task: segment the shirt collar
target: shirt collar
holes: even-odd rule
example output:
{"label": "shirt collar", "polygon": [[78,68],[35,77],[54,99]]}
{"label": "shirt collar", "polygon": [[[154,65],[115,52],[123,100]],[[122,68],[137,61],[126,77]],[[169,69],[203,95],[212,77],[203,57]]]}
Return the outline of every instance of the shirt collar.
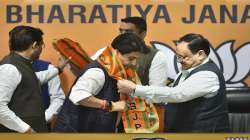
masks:
{"label": "shirt collar", "polygon": [[183,70],[182,73],[189,73],[193,70],[202,65],[208,62],[209,61],[209,57],[207,57],[202,63],[194,67],[192,67],[186,70]]}
{"label": "shirt collar", "polygon": [[19,54],[14,51],[12,51],[11,54],[15,55],[15,56],[20,58],[20,59],[24,61],[32,64],[33,60],[30,59],[30,58],[23,56]]}

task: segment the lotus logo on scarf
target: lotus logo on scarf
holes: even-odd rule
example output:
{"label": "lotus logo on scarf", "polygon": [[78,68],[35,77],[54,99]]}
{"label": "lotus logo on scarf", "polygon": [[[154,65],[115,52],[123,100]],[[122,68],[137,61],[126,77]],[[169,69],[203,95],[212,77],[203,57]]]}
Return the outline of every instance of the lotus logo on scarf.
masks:
{"label": "lotus logo on scarf", "polygon": [[[222,71],[224,75],[226,82],[226,86],[229,87],[249,87],[250,85],[243,81],[249,76],[250,70],[250,42],[241,45],[238,49],[234,50],[233,49],[233,45],[234,47],[235,40],[229,40],[231,41],[226,41],[219,45],[216,49],[212,48],[210,48],[210,53],[209,57],[213,60]],[[180,65],[177,61],[175,56],[175,52],[169,45],[159,42],[152,41],[151,44],[158,49],[162,51],[167,55],[168,59],[169,71],[169,77],[172,81],[180,70]]]}

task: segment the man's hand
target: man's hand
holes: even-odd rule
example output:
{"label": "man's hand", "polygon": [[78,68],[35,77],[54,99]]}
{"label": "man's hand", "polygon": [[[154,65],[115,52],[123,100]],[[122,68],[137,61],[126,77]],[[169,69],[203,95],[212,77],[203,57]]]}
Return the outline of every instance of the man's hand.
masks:
{"label": "man's hand", "polygon": [[72,57],[67,58],[67,59],[60,57],[59,59],[57,68],[59,69],[59,73],[61,73],[67,64],[70,62],[71,58]]}
{"label": "man's hand", "polygon": [[54,114],[49,121],[50,122],[50,126],[52,129],[55,128],[57,116]]}
{"label": "man's hand", "polygon": [[120,80],[117,82],[118,92],[123,94],[127,94],[130,95],[128,94],[133,94],[136,88],[136,84],[128,80]]}
{"label": "man's hand", "polygon": [[110,111],[126,111],[127,109],[126,101],[118,101],[116,102],[112,102],[112,110]]}
{"label": "man's hand", "polygon": [[35,133],[35,131],[30,127],[29,129],[24,132],[28,134]]}

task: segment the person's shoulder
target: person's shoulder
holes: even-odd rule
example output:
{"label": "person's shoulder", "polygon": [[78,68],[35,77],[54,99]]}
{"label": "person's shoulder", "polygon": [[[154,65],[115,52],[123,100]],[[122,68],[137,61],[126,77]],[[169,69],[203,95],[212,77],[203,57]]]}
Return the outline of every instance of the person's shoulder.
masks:
{"label": "person's shoulder", "polygon": [[159,50],[158,50],[156,54],[155,55],[154,59],[157,59],[157,61],[164,62],[164,63],[167,62],[167,57],[165,53]]}
{"label": "person's shoulder", "polygon": [[1,75],[16,77],[19,76],[17,77],[21,76],[20,72],[17,68],[17,67],[12,64],[4,64],[0,65],[0,71]]}
{"label": "person's shoulder", "polygon": [[102,74],[104,74],[104,68],[102,68],[101,63],[100,65],[97,61],[93,61],[87,65],[87,68],[86,66],[84,71],[86,71],[83,73],[87,73],[90,74],[88,73],[95,74],[99,74],[97,75]]}
{"label": "person's shoulder", "polygon": [[103,70],[100,68],[91,68],[87,69],[80,77],[85,78],[95,79],[98,80],[105,79],[105,77],[104,70]]}
{"label": "person's shoulder", "polygon": [[2,64],[1,66],[0,64],[0,69],[3,70],[4,69],[9,70],[11,70],[16,71],[14,70],[18,71],[16,67],[17,66],[15,66],[12,64]]}
{"label": "person's shoulder", "polygon": [[156,54],[157,55],[164,57],[166,57],[166,55],[163,51],[159,50],[158,50]]}
{"label": "person's shoulder", "polygon": [[105,71],[103,69],[96,67],[92,67],[94,68],[90,68],[86,71],[91,71],[99,73],[103,73]]}

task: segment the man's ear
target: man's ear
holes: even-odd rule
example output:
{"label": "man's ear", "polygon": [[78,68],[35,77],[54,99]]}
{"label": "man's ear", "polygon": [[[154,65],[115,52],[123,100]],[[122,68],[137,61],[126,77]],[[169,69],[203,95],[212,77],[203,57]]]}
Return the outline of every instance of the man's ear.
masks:
{"label": "man's ear", "polygon": [[31,47],[32,49],[36,48],[37,42],[36,41],[34,42],[33,43]]}
{"label": "man's ear", "polygon": [[117,57],[119,57],[120,59],[121,55],[121,54],[118,50],[117,53]]}
{"label": "man's ear", "polygon": [[140,33],[140,36],[143,40],[146,36],[146,31],[144,31]]}
{"label": "man's ear", "polygon": [[202,61],[208,57],[205,52],[206,51],[201,50],[197,53],[199,53],[200,59]]}
{"label": "man's ear", "polygon": [[117,56],[122,62],[123,60],[124,59],[122,54],[118,51],[117,52]]}

